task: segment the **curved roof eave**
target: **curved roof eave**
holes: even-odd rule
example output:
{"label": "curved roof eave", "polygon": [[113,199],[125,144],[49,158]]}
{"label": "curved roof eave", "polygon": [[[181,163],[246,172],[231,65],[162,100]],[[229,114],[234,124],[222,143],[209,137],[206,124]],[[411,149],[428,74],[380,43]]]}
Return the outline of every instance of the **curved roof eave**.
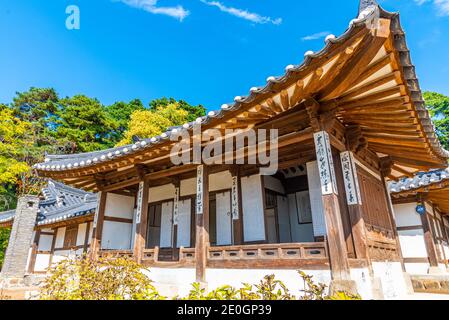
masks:
{"label": "curved roof eave", "polygon": [[[410,52],[407,46],[404,32],[401,26],[398,13],[391,13],[384,10],[374,0],[362,0],[358,17],[350,22],[349,27],[340,37],[329,35],[325,40],[326,45],[319,52],[306,51],[303,63],[296,65],[287,65],[284,75],[277,77],[272,76],[268,77],[265,86],[251,88],[248,96],[236,96],[233,103],[223,104],[219,111],[210,111],[207,116],[199,118],[195,121],[204,125],[214,121],[218,121],[229,113],[238,110],[244,105],[252,102],[261,95],[269,93],[275,84],[286,83],[292,74],[300,72],[309,67],[312,61],[329,53],[333,45],[343,42],[350,37],[357,28],[369,22],[377,16],[391,20],[395,47],[400,56],[400,62],[414,104],[417,110],[417,118],[421,123],[425,134],[434,154],[443,161],[449,158],[449,152],[442,147],[435,133],[435,128],[424,102],[415,69],[410,58]],[[178,127],[174,127],[160,135],[129,145],[106,150],[80,154],[64,155],[48,155],[45,162],[33,166],[38,172],[57,171],[62,172],[92,167],[100,163],[111,161],[118,161],[131,154],[156,147],[170,140],[170,136],[180,130],[191,130],[195,122],[191,122]]]}

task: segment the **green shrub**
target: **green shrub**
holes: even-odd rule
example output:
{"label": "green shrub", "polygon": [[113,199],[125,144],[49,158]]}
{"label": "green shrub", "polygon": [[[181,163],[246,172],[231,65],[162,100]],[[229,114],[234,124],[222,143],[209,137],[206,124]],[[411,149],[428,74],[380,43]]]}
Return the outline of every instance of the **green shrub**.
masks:
{"label": "green shrub", "polygon": [[40,298],[44,300],[123,300],[127,299],[136,300],[149,300],[162,299],[165,297],[160,296],[152,284],[151,280],[142,272],[141,266],[134,261],[130,259],[119,258],[115,259],[108,259],[100,258],[95,261],[87,258],[69,259],[60,262],[49,270],[50,275],[46,278],[42,288]]}
{"label": "green shrub", "polygon": [[[41,290],[41,299],[50,300],[160,300],[166,298],[159,294],[148,277],[142,271],[142,267],[133,260],[128,258],[101,258],[96,261],[84,258],[67,259],[60,262],[51,269]],[[193,283],[190,292],[186,297],[175,297],[171,299],[194,300],[320,300],[359,300],[360,296],[351,295],[341,291],[335,296],[326,296],[326,285],[314,282],[312,277],[301,271],[297,271],[304,282],[304,289],[298,298],[292,295],[284,283],[276,279],[274,275],[267,275],[257,284],[253,285],[244,283],[240,288],[225,285],[213,290],[208,291],[198,283]]]}

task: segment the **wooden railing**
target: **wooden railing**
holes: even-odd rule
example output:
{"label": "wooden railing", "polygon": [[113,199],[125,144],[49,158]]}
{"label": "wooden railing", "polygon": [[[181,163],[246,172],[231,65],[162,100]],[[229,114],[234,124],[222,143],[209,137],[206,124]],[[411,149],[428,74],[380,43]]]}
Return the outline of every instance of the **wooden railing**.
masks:
{"label": "wooden railing", "polygon": [[[143,251],[142,262],[144,262],[147,264],[152,264],[160,262],[158,258],[159,256],[159,247],[155,247],[155,248],[148,249],[144,249]],[[181,247],[179,250],[179,263],[190,263],[188,262],[194,263],[195,259],[195,248],[187,248]]]}
{"label": "wooden railing", "polygon": [[208,259],[213,260],[256,260],[258,259],[267,260],[282,259],[280,260],[303,259],[320,259],[327,258],[327,252],[325,242],[319,242],[317,243],[298,243],[276,244],[264,244],[252,245],[232,246],[210,247],[209,250]]}
{"label": "wooden railing", "polygon": [[392,260],[399,259],[399,256],[396,239],[395,240],[394,231],[367,224],[367,241],[370,257],[373,260]]}
{"label": "wooden railing", "polygon": [[133,258],[133,251],[129,250],[102,250],[99,252],[99,256],[103,258]]}

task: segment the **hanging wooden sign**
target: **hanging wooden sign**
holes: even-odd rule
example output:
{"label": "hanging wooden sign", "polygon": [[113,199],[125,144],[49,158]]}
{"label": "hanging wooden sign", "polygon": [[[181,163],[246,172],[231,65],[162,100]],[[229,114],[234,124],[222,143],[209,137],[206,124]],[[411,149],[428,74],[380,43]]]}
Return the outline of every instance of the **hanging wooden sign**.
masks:
{"label": "hanging wooden sign", "polygon": [[174,203],[173,210],[173,225],[178,225],[179,209],[179,205],[180,189],[179,187],[175,187]]}
{"label": "hanging wooden sign", "polygon": [[231,202],[231,206],[232,216],[233,220],[238,220],[239,218],[239,196],[238,191],[239,193],[238,186],[238,176],[233,176],[232,179],[232,187]]}
{"label": "hanging wooden sign", "polygon": [[99,193],[98,191],[98,198],[95,212],[93,224],[93,228],[94,230],[97,226],[99,213],[100,209],[100,205],[102,194],[101,190]]}
{"label": "hanging wooden sign", "polygon": [[331,148],[330,141],[328,133],[324,131],[321,131],[314,134],[315,147],[316,151],[318,167],[321,184],[322,194],[324,195],[328,195],[333,193],[338,194],[338,188],[337,188],[335,172]]}
{"label": "hanging wooden sign", "polygon": [[346,196],[348,205],[362,205],[360,191],[355,163],[353,156],[353,153],[349,151],[344,152],[340,153],[343,175],[343,178],[345,186]]}
{"label": "hanging wooden sign", "polygon": [[196,190],[197,188],[196,207],[196,213],[199,214],[203,214],[203,199],[204,193],[203,195],[203,190],[204,184],[203,186],[204,180],[204,165],[199,165],[197,168],[197,185]]}
{"label": "hanging wooden sign", "polygon": [[139,183],[139,187],[137,199],[136,219],[136,224],[139,224],[141,220],[142,209],[143,191],[144,187],[144,183],[143,181]]}

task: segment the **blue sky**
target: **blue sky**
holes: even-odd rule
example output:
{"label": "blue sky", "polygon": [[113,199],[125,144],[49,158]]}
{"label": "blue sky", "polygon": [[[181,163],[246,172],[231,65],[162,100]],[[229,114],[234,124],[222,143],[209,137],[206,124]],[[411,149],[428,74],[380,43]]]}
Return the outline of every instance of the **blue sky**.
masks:
{"label": "blue sky", "polygon": [[[24,91],[31,87],[54,87],[62,97],[82,93],[100,99],[105,105],[115,101],[139,98],[146,104],[153,98],[168,96],[186,100],[193,104],[203,104],[209,109],[218,109],[221,104],[232,101],[234,96],[247,94],[251,87],[264,84],[268,76],[282,74],[286,65],[301,63],[305,51],[318,51],[324,44],[324,36],[330,33],[340,35],[357,14],[358,0],[263,0],[67,0],[0,0],[0,102],[9,102],[17,91]],[[399,11],[422,88],[449,94],[449,0],[383,0],[381,6],[390,11]],[[81,21],[79,30],[68,30],[65,25],[68,5],[78,5]]]}

